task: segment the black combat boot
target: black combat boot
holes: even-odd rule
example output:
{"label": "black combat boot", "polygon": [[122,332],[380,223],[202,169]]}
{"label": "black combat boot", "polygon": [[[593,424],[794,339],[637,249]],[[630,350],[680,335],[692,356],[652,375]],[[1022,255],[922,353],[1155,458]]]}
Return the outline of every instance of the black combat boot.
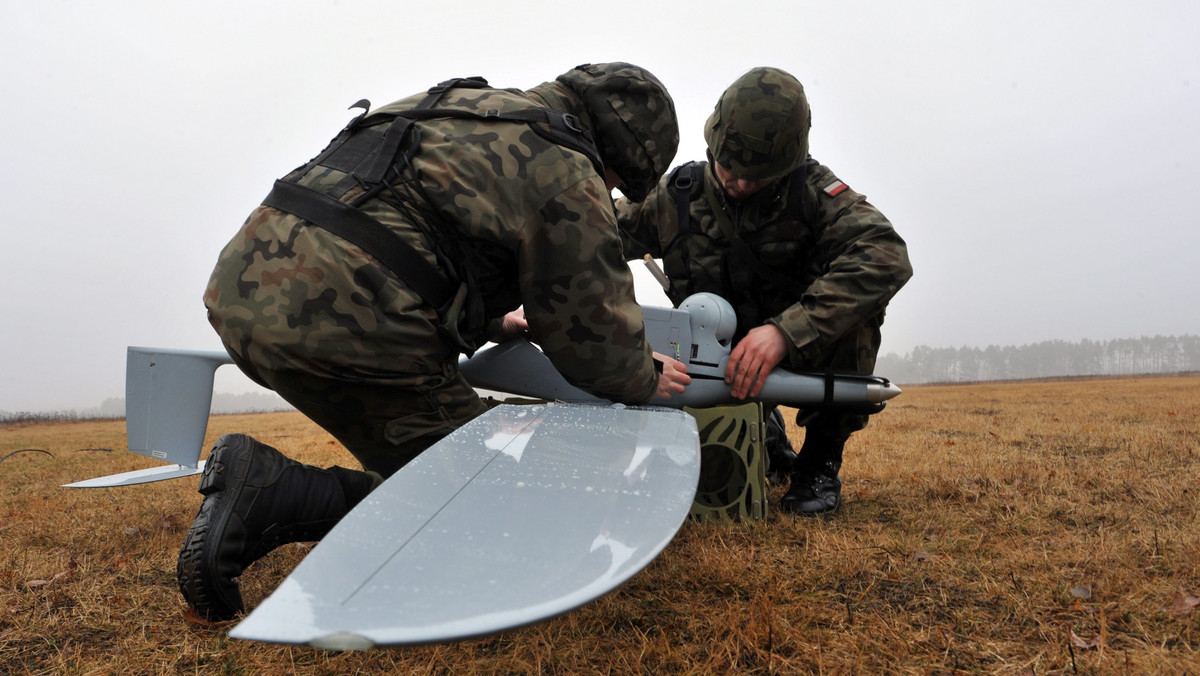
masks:
{"label": "black combat boot", "polygon": [[220,437],[206,463],[198,490],[205,498],[180,550],[177,566],[178,585],[186,601],[201,616],[214,622],[229,619],[244,608],[236,579],[249,565],[280,545],[292,542],[319,540],[377,484],[377,475],[338,468],[321,469],[291,460],[277,450],[240,433]]}
{"label": "black combat boot", "polygon": [[798,456],[791,477],[791,486],[782,499],[780,506],[786,512],[807,516],[813,516],[837,510],[840,505],[842,483],[838,476],[840,469],[845,439],[819,440],[806,435],[806,440]]}
{"label": "black combat boot", "polygon": [[792,471],[797,455],[786,433],[786,423],[779,408],[774,408],[768,416],[765,422],[765,443],[768,462],[766,477],[771,486],[781,486],[785,484]]}

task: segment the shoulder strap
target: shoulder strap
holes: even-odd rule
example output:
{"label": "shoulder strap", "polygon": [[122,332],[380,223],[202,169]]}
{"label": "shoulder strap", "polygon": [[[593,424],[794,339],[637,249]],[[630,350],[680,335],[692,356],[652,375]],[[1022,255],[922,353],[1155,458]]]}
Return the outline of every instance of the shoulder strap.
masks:
{"label": "shoulder strap", "polygon": [[297,216],[334,234],[356,245],[374,257],[400,279],[404,281],[425,300],[436,308],[442,308],[453,296],[453,287],[432,264],[404,241],[367,213],[322,193],[296,183],[277,180],[263,204]]}
{"label": "shoulder strap", "polygon": [[692,160],[672,170],[668,180],[668,188],[677,203],[678,227],[681,233],[690,230],[691,225],[690,212],[690,203],[694,189],[703,179],[702,175],[703,165]]}
{"label": "shoulder strap", "polygon": [[[504,112],[492,109],[482,113],[470,110],[450,108],[418,108],[396,113],[397,117],[413,121],[443,118],[472,119],[483,121],[498,121],[522,123],[529,125],[534,132],[553,143],[567,147],[586,156],[600,176],[604,175],[603,161],[591,135],[582,125],[576,116],[544,108],[533,108]],[[544,123],[549,128],[544,128],[539,125]]]}
{"label": "shoulder strap", "polygon": [[[329,166],[347,174],[329,195],[286,180],[276,181],[272,191],[262,203],[300,217],[362,248],[436,308],[442,308],[457,292],[457,287],[405,241],[356,206],[382,189],[389,169],[404,170],[419,143],[419,130],[413,125],[416,121],[447,118],[524,123],[543,138],[584,154],[601,176],[605,174],[600,155],[591,136],[575,116],[544,108],[532,108],[506,112],[489,110],[482,113],[471,110],[435,107],[445,93],[454,88],[484,88],[489,84],[481,77],[448,79],[429,89],[427,95],[412,109],[394,114],[390,122],[367,119],[370,101],[362,99],[350,107],[363,109],[318,156],[292,175],[301,175],[314,165]],[[361,185],[367,189],[354,205],[339,200],[353,185]]]}
{"label": "shoulder strap", "polygon": [[444,93],[454,88],[471,88],[476,89],[488,87],[488,83],[486,79],[480,76],[473,76],[464,78],[454,78],[443,81],[432,87],[427,92],[427,96],[415,107],[418,109],[425,109],[433,107],[440,99]]}
{"label": "shoulder strap", "polygon": [[[673,169],[667,179],[668,192],[676,203],[677,209],[678,235],[686,235],[693,232],[690,210],[690,203],[696,190],[702,186],[704,165],[694,161],[689,161]],[[669,288],[666,293],[676,307],[689,295],[693,293],[693,280],[691,274],[685,272],[683,277],[686,290],[681,298]],[[685,241],[679,240],[677,250],[684,270],[689,271],[691,267],[689,248]]]}

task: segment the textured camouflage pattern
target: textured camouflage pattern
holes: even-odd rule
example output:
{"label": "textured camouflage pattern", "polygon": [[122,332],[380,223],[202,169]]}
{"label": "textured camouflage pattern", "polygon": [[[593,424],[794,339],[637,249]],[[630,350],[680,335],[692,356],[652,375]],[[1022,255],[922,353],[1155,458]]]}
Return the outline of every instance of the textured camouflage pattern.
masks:
{"label": "textured camouflage pattern", "polygon": [[[439,227],[452,229],[480,291],[487,321],[523,305],[532,336],[559,370],[576,386],[622,403],[642,403],[652,397],[657,381],[630,272],[623,257],[610,194],[592,164],[580,154],[550,142],[522,123],[436,119],[416,123],[422,138],[411,165],[420,181],[396,181],[393,194],[367,201],[362,208],[437,264],[430,233]],[[203,298],[212,324],[243,371],[274,389],[344,442],[368,469],[391,474],[377,456],[411,441],[422,448],[485,410],[457,372],[458,350],[438,333],[439,313],[361,249],[292,215],[260,205],[222,251]],[[461,89],[447,91],[438,105],[482,111],[509,111],[541,105],[517,90]],[[341,172],[319,168],[288,178],[320,191],[344,178]],[[424,98],[424,93],[382,107],[382,111],[410,109]],[[425,208],[401,209],[397,204],[429,205]],[[481,345],[487,336],[474,335],[467,338]]]}
{"label": "textured camouflage pattern", "polygon": [[689,511],[689,517],[702,522],[738,522],[765,519],[767,515],[766,477],[767,461],[762,406],[759,401],[740,405],[704,408],[683,408],[697,420],[701,447],[700,478],[695,499]]}
{"label": "textured camouflage pattern", "polygon": [[[668,186],[668,175],[642,203],[616,202],[626,258],[634,260],[648,253],[661,260],[671,286],[669,295],[676,303],[694,293],[713,292],[725,297],[733,306],[738,320],[737,341],[753,328],[770,322],[780,329],[790,350],[784,364],[796,369],[826,367],[872,374],[880,344],[880,328],[887,303],[913,275],[905,243],[889,222],[863,195],[847,187],[833,196],[824,188],[841,184],[830,169],[811,160],[794,175],[803,179],[782,178],[745,201],[728,198],[707,163],[702,163],[703,180],[693,190],[689,206],[690,226],[681,233],[677,204]],[[821,413],[808,427],[825,426],[829,437],[844,436],[866,425],[866,417]],[[743,241],[754,257],[751,262],[734,253],[734,239]]]}
{"label": "textured camouflage pattern", "polygon": [[[796,367],[812,364],[841,337],[880,312],[912,275],[906,245],[887,219],[859,193],[849,188],[832,197],[823,188],[839,181],[830,169],[811,161],[803,170],[803,182],[790,191],[790,180],[781,180],[746,200],[728,199],[708,164],[703,162],[703,184],[692,191],[689,228],[681,234],[677,206],[665,177],[646,200],[637,204],[618,199],[617,207],[626,258],[633,260],[647,253],[663,260],[664,271],[671,283],[671,297],[677,301],[697,292],[714,292],[729,300],[738,316],[738,339],[753,327],[769,322],[779,327],[789,342],[789,362]],[[733,252],[735,238],[745,243],[756,259],[749,262]]]}
{"label": "textured camouflage pattern", "polygon": [[704,132],[710,156],[736,178],[749,181],[761,181],[779,178],[798,168],[808,156],[808,136],[811,123],[811,113],[802,84],[794,76],[775,68],[755,68],[740,77],[723,93],[705,124]]}
{"label": "textured camouflage pattern", "polygon": [[350,378],[335,379],[294,369],[278,370],[250,363],[234,354],[234,362],[256,382],[273,390],[340,441],[366,469],[387,477],[446,435],[487,410],[487,406],[458,372],[447,363],[443,376],[426,378],[413,385],[397,384],[380,379]]}
{"label": "textured camouflage pattern", "polygon": [[[641,201],[670,166],[679,145],[678,123],[672,98],[659,80],[646,70],[629,63],[582,64],[550,82],[533,87],[528,93],[553,109],[562,111],[565,105],[581,110],[580,118],[596,140],[603,162],[622,179],[621,193],[633,201]],[[563,98],[574,103],[562,103]]]}

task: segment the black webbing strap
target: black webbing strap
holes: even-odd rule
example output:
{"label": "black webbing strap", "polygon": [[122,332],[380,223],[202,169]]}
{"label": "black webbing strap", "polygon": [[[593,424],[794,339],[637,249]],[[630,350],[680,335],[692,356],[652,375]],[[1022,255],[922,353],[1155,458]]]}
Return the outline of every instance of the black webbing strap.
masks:
{"label": "black webbing strap", "polygon": [[441,82],[427,90],[427,95],[416,107],[416,109],[425,109],[430,108],[438,102],[444,93],[454,88],[470,88],[475,89],[484,88],[489,86],[487,80],[480,76],[472,76],[470,77],[449,79]]}
{"label": "black webbing strap", "polygon": [[700,165],[694,162],[688,162],[675,169],[672,173],[670,187],[677,204],[678,220],[678,228],[681,233],[690,230],[690,213],[691,191],[698,180],[696,168]]}
{"label": "black webbing strap", "polygon": [[[694,161],[690,161],[675,168],[668,176],[668,192],[676,202],[677,210],[678,231],[680,235],[691,233],[691,226],[690,207],[693,189],[703,181],[703,166]],[[693,286],[692,278],[689,273],[685,278],[686,290],[682,298],[677,296],[670,290],[665,291],[674,305],[678,306],[687,296],[692,294]],[[679,247],[685,271],[690,270],[691,266],[687,244]]]}
{"label": "black webbing strap", "polygon": [[372,256],[435,308],[442,308],[453,297],[455,290],[437,269],[403,240],[365,212],[309,188],[293,183],[277,180],[263,204],[297,216],[334,234],[359,247]]}
{"label": "black webbing strap", "polygon": [[[458,288],[414,248],[364,211],[336,199],[356,184],[367,188],[358,202],[366,200],[382,187],[388,170],[406,167],[419,140],[419,130],[413,127],[415,121],[443,118],[493,120],[524,123],[543,138],[581,153],[587,157],[600,175],[604,175],[603,164],[591,136],[575,116],[543,108],[535,108],[504,112],[489,110],[482,113],[469,110],[434,107],[446,91],[457,87],[482,88],[489,86],[482,77],[448,79],[430,89],[426,97],[413,109],[391,114],[391,120],[368,115],[370,104],[365,98],[351,106],[365,111],[353,119],[319,156],[304,167],[304,171],[318,165],[346,172],[331,196],[285,180],[277,180],[263,204],[297,216],[342,238],[367,252],[439,311],[456,295]],[[364,129],[378,124],[388,124],[383,130]],[[539,127],[538,123],[548,125],[548,130]]]}
{"label": "black webbing strap", "polygon": [[834,400],[835,372],[830,368],[826,368],[824,372],[824,396],[823,405],[828,406],[833,404]]}
{"label": "black webbing strap", "polygon": [[[590,160],[599,175],[604,176],[603,163],[591,135],[582,125],[576,116],[544,108],[532,108],[503,112],[496,110],[488,110],[482,113],[470,110],[450,108],[416,108],[395,114],[398,116],[417,121],[443,118],[466,119],[526,123],[537,134],[556,144],[565,146],[582,154]],[[535,125],[542,122],[550,128],[548,132]]]}
{"label": "black webbing strap", "polygon": [[381,182],[389,169],[396,163],[396,156],[403,142],[408,136],[413,123],[410,119],[398,117],[384,132],[377,148],[375,158],[370,167],[360,175],[356,175],[358,181],[367,186],[372,186]]}

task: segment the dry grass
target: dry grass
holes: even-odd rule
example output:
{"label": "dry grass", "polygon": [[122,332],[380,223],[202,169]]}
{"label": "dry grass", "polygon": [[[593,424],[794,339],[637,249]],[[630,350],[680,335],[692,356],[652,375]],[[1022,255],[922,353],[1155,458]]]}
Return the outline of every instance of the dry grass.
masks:
{"label": "dry grass", "polygon": [[[0,426],[0,457],[26,447],[50,451],[18,453],[0,462],[0,673],[457,673],[805,673],[1200,674],[1200,506],[1200,376],[909,387],[847,450],[845,506],[831,517],[799,520],[772,513],[767,521],[738,526],[688,524],[660,558],[616,592],[555,620],[490,638],[449,645],[340,654],[226,639],[228,627],[189,621],[173,575],[177,549],[199,503],[195,478],[119,489],[67,490],[58,484],[152,464],[126,452],[121,421]],[[211,431],[247,431],[305,461],[325,465],[349,460],[329,436],[295,413],[215,417]],[[271,554],[243,576],[243,588],[251,605],[264,597],[305,553],[295,544]]]}

